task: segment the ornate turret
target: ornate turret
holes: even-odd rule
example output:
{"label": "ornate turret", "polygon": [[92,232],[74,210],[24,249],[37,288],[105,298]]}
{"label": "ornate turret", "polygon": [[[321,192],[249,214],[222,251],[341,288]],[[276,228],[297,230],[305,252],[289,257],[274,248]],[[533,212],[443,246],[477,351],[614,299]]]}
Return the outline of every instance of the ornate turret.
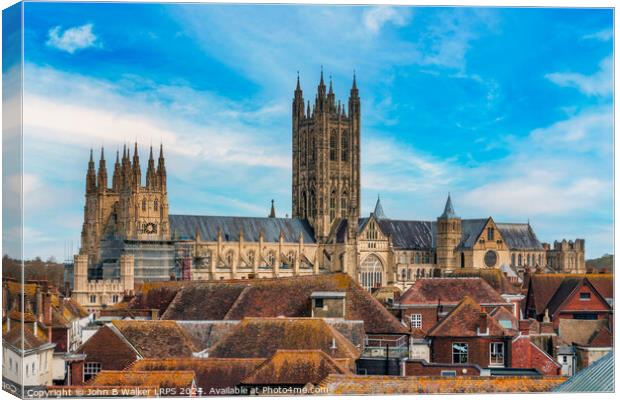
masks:
{"label": "ornate turret", "polygon": [[274,204],[274,200],[272,198],[271,203],[271,208],[269,216],[269,218],[276,218],[275,208]]}
{"label": "ornate turret", "polygon": [[138,146],[136,141],[135,143],[134,152],[132,166],[133,184],[136,188],[140,187],[141,183],[141,171],[139,158],[138,151]]}
{"label": "ornate turret", "polygon": [[159,183],[159,187],[165,194],[166,190],[166,174],[165,161],[163,153],[163,144],[160,144],[160,151],[158,161],[157,171],[157,175]]}
{"label": "ornate turret", "polygon": [[99,163],[98,176],[98,188],[100,192],[104,192],[107,188],[107,172],[105,159],[104,154],[104,149],[102,146],[101,150],[101,154]]}
{"label": "ornate turret", "polygon": [[157,186],[157,182],[155,166],[153,155],[153,150],[151,145],[150,150],[150,151],[147,170],[146,177],[146,187],[149,189],[155,188]]}
{"label": "ornate turret", "polygon": [[112,183],[112,187],[113,191],[117,193],[120,192],[121,180],[121,167],[119,159],[119,153],[117,149],[116,156],[116,160],[114,166],[114,170]]}
{"label": "ornate turret", "polygon": [[95,164],[93,158],[93,151],[91,148],[90,153],[90,158],[88,164],[87,174],[86,179],[86,193],[92,193],[97,191],[97,184],[96,177]]}

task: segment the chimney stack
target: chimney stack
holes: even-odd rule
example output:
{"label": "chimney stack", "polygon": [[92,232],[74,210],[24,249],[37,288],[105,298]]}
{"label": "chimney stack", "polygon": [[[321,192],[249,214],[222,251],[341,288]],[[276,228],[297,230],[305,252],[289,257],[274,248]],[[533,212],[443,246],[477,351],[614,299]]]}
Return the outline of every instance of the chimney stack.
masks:
{"label": "chimney stack", "polygon": [[36,290],[35,297],[36,305],[35,316],[38,321],[43,321],[43,294],[41,290],[41,287],[37,285]]}
{"label": "chimney stack", "polygon": [[478,330],[479,334],[488,334],[488,316],[486,312],[481,312],[479,313],[479,317]]}

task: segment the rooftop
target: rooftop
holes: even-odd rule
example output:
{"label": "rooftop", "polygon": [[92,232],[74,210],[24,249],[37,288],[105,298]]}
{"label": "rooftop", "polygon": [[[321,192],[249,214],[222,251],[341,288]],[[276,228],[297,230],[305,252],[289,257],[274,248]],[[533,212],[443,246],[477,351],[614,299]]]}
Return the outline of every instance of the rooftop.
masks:
{"label": "rooftop", "polygon": [[356,347],[334,328],[321,319],[315,318],[244,318],[232,331],[209,350],[209,357],[224,358],[266,358],[271,356],[278,350],[321,350],[334,358],[346,358],[356,360],[361,353]]}
{"label": "rooftop", "polygon": [[359,395],[410,394],[469,393],[490,393],[547,392],[559,384],[567,378],[554,376],[542,377],[465,377],[461,376],[455,377],[405,377],[383,376],[339,375],[330,375],[318,386],[327,388],[329,395]]}
{"label": "rooftop", "polygon": [[191,357],[193,353],[202,350],[197,347],[196,344],[178,324],[174,321],[168,321],[160,320],[156,321],[136,320],[114,320],[111,324],[138,352],[142,358],[160,358]]}
{"label": "rooftop", "polygon": [[404,292],[400,297],[399,304],[405,305],[424,304],[457,304],[462,300],[464,296],[469,296],[476,302],[480,304],[503,304],[507,303],[484,279],[477,277],[461,278],[463,277],[453,277],[449,278],[425,278],[419,279]]}

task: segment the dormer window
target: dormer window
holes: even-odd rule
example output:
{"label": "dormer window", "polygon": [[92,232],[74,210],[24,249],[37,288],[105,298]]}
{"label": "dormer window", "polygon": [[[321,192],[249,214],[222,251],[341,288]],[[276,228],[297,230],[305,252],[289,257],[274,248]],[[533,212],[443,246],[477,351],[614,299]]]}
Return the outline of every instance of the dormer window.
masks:
{"label": "dormer window", "polygon": [[580,293],[580,300],[585,301],[587,301],[591,299],[591,293],[587,292],[584,292]]}

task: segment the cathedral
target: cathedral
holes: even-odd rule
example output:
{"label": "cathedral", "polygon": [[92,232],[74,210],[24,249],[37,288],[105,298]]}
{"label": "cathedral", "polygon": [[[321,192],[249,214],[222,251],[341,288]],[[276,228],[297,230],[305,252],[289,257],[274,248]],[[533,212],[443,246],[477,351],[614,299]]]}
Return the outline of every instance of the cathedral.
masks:
{"label": "cathedral", "polygon": [[373,212],[366,216],[360,216],[360,189],[361,101],[354,75],[347,104],[336,100],[331,80],[327,89],[322,71],[314,102],[306,101],[298,78],[292,102],[292,218],[277,218],[273,201],[268,217],[201,216],[169,214],[164,149],[161,145],[156,161],[151,146],[144,180],[137,145],[116,154],[110,187],[103,148],[97,170],[91,150],[87,169],[84,217],[79,254],[75,256],[72,272],[73,296],[79,303],[92,310],[116,303],[138,283],[170,279],[195,280],[254,279],[341,272],[346,272],[368,291],[388,284],[405,288],[421,277],[441,276],[459,268],[496,268],[517,272],[529,267],[560,272],[585,272],[584,239],[556,242],[552,245],[539,242],[529,223],[499,223],[490,218],[466,219],[459,217],[449,196],[439,217],[432,221],[390,219],[378,198]]}

